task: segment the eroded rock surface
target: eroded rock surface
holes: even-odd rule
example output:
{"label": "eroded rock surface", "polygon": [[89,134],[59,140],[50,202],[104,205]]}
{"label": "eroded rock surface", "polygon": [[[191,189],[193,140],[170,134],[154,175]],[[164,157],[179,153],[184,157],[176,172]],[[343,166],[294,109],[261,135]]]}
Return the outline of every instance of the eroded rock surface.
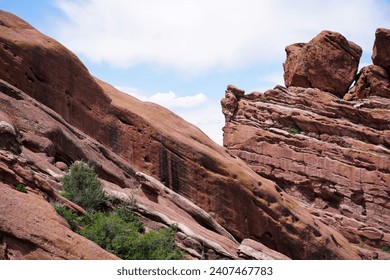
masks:
{"label": "eroded rock surface", "polygon": [[[337,33],[324,31],[307,44],[294,44],[286,48],[287,56],[284,75],[287,88],[278,86],[264,93],[236,94],[229,86],[221,103],[226,122],[224,129],[224,145],[232,154],[241,158],[258,174],[274,181],[316,217],[326,224],[338,229],[351,243],[363,245],[367,244],[375,249],[359,249],[359,254],[371,258],[390,258],[380,250],[389,246],[390,240],[390,124],[389,37],[389,30],[380,28],[376,32],[373,56],[374,65],[363,67],[359,74],[355,76],[361,52],[360,48]],[[349,88],[354,78],[356,82],[348,93]]]}
{"label": "eroded rock surface", "polygon": [[237,104],[235,108],[224,108],[230,110],[224,130],[224,145],[232,154],[245,160],[257,173],[278,183],[278,186],[291,195],[320,220],[335,227],[353,244],[366,243],[379,249],[390,244],[390,229],[389,225],[390,209],[390,99],[373,97],[359,101],[348,102],[321,90],[294,87],[286,88],[278,86],[274,89],[267,91],[263,94],[252,94],[238,97],[228,90],[225,98],[234,100],[223,100],[222,104]]}
{"label": "eroded rock surface", "polygon": [[390,29],[380,28],[379,27],[376,31],[375,36],[375,40],[373,50],[372,58],[374,65],[380,66],[384,68],[390,73]]}
{"label": "eroded rock surface", "polygon": [[370,65],[362,68],[357,76],[357,79],[355,84],[351,89],[344,97],[345,100],[356,100],[368,97],[368,96],[375,95],[387,98],[390,98],[390,82],[389,75],[385,69],[379,66],[375,65]]}
{"label": "eroded rock surface", "polygon": [[308,43],[298,43],[286,47],[287,58],[284,64],[284,75],[285,85],[288,87],[292,86],[308,88],[315,88],[332,93],[341,97],[347,92],[355,77],[362,52],[361,48],[353,42],[349,41],[339,33],[330,31],[323,31]]}
{"label": "eroded rock surface", "polygon": [[[4,188],[12,188],[15,183],[24,183],[30,192],[38,192],[46,201],[61,199],[57,192],[60,188],[59,180],[64,172],[54,165],[60,161],[67,165],[81,159],[91,162],[105,184],[105,189],[124,199],[136,195],[138,211],[151,225],[167,225],[181,222],[179,242],[193,258],[236,258],[239,244],[226,235],[225,230],[238,241],[250,238],[289,257],[299,259],[353,259],[360,258],[358,250],[333,228],[316,219],[276,184],[258,175],[243,162],[213,142],[199,130],[171,112],[157,105],[143,102],[120,92],[111,86],[93,77],[76,57],[57,42],[43,35],[23,21],[8,13],[0,12],[0,79],[0,109],[20,132],[22,143],[22,152],[18,159],[27,163],[21,168],[9,162],[0,172]],[[155,185],[142,184],[136,174],[138,170],[153,177],[175,193],[188,200],[208,214],[176,204],[172,201],[171,196],[158,192]],[[8,220],[0,230],[13,238],[17,237],[27,244],[31,239],[37,247],[39,243],[28,236],[33,231],[26,223],[23,238],[18,235],[18,229]],[[48,242],[60,250],[64,246],[48,235]],[[8,192],[0,192],[3,201],[9,201]],[[54,248],[52,258],[64,257]],[[18,259],[29,256],[20,249]],[[67,201],[63,201],[71,208],[83,212]],[[81,257],[78,252],[73,257]]]}

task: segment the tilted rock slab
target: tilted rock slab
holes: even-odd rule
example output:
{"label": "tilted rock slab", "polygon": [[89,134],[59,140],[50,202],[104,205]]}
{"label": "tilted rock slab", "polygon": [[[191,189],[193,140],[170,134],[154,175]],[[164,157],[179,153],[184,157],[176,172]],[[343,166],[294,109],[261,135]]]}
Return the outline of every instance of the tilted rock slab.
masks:
{"label": "tilted rock slab", "polygon": [[331,94],[315,89],[277,87],[260,94],[236,95],[228,88],[225,99],[221,100],[226,118],[224,130],[224,146],[228,148],[230,153],[243,159],[257,173],[278,183],[281,188],[296,199],[324,222],[337,228],[352,242],[357,244],[363,242],[378,248],[389,245],[390,233],[390,99],[372,97],[354,102],[347,102]]}
{"label": "tilted rock slab", "polygon": [[[103,178],[124,188],[134,188],[134,170],[139,170],[158,179],[167,187],[185,197],[210,214],[214,220],[238,240],[251,238],[294,259],[353,259],[360,258],[357,251],[345,238],[332,228],[313,218],[311,214],[285,193],[274,183],[261,177],[252,170],[241,160],[231,155],[222,147],[216,144],[198,129],[171,112],[155,104],[140,101],[117,90],[108,84],[93,78],[79,60],[71,53],[52,39],[41,34],[23,21],[8,13],[0,12],[0,76],[8,83],[34,98],[37,104],[42,104],[50,108],[50,115],[61,122],[63,126],[79,137],[78,146],[74,145],[63,131],[54,128],[48,131],[33,123],[32,128],[46,130],[37,136],[51,140],[40,142],[25,123],[29,120],[20,121],[20,125],[25,127],[26,144],[32,148],[41,148],[51,153],[55,160],[67,163],[82,158],[89,160],[87,151],[80,148],[84,142],[91,142],[88,149],[96,149],[90,156]],[[14,89],[10,89],[4,94],[18,100],[21,93]],[[97,164],[102,156],[109,165]],[[98,144],[85,137],[83,133],[96,140]],[[129,170],[129,164],[135,168]],[[32,110],[35,105],[28,105]],[[83,132],[78,134],[77,129]]]}

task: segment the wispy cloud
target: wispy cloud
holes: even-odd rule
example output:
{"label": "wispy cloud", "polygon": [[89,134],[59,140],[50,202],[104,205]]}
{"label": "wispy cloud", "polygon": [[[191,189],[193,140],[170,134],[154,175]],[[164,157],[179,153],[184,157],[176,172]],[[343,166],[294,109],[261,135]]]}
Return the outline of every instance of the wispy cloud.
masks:
{"label": "wispy cloud", "polygon": [[167,93],[157,93],[152,95],[148,95],[133,87],[123,86],[114,86],[119,90],[135,97],[139,100],[153,102],[170,109],[187,121],[198,127],[218,144],[222,145],[222,128],[224,124],[224,117],[221,111],[221,107],[219,101],[217,100],[208,99],[204,94],[200,93],[190,96],[179,96],[175,93],[171,91]]}
{"label": "wispy cloud", "polygon": [[371,52],[375,28],[381,23],[386,22],[390,24],[390,11],[385,1],[377,0],[332,0],[328,1],[304,0],[288,1],[262,0],[207,0],[189,1],[175,0],[157,1],[121,0],[82,0],[78,1],[66,0],[58,0],[57,5],[67,15],[67,19],[58,26],[59,38],[71,49],[95,62],[107,62],[114,66],[128,67],[143,63],[172,68],[188,73],[197,73],[214,68],[231,68],[263,61],[284,60],[284,46],[299,41],[307,41],[324,29],[339,31],[349,39],[361,45],[367,52]]}
{"label": "wispy cloud", "polygon": [[154,94],[149,96],[140,92],[138,89],[130,87],[116,86],[116,88],[137,98],[143,101],[147,101],[155,103],[170,109],[175,109],[196,107],[206,102],[207,98],[203,93],[199,93],[191,96],[178,96],[175,92],[171,91],[166,93],[158,92]]}

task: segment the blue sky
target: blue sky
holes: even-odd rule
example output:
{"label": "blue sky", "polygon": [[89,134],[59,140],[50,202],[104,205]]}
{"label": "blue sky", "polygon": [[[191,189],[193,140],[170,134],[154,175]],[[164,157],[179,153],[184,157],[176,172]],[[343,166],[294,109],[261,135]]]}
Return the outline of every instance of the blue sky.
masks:
{"label": "blue sky", "polygon": [[33,0],[0,0],[0,9],[14,13],[28,22],[42,32],[56,39],[78,55],[92,74],[141,99],[155,102],[167,107],[199,127],[218,143],[222,144],[222,128],[224,120],[219,103],[228,84],[233,84],[249,92],[256,90],[263,91],[283,82],[282,64],[285,59],[284,46],[297,42],[306,42],[325,29],[337,31],[362,47],[364,52],[360,65],[369,65],[375,29],[379,27],[390,28],[390,0],[331,0],[327,1],[305,0],[290,1],[286,0],[200,0],[196,1],[174,0],[78,0]]}

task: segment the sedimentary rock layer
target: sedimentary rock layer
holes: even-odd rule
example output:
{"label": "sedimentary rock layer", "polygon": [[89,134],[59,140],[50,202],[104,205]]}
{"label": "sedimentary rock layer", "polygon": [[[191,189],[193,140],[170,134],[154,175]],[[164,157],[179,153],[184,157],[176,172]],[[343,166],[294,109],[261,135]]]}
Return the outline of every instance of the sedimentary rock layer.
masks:
{"label": "sedimentary rock layer", "polygon": [[243,159],[259,174],[276,182],[281,188],[299,201],[322,221],[335,227],[347,238],[354,243],[364,242],[376,247],[388,246],[390,241],[390,229],[389,225],[390,209],[390,99],[374,97],[357,101],[345,101],[329,93],[318,90],[293,87],[286,88],[279,86],[264,93],[238,94],[236,89],[229,87],[222,103],[226,119],[224,130],[224,146],[228,148],[230,153]]}
{"label": "sedimentary rock layer", "polygon": [[[127,191],[140,189],[140,183],[135,174],[137,170],[154,177],[174,192],[189,200],[208,213],[213,220],[238,240],[249,238],[259,242],[292,258],[309,259],[335,258],[348,259],[360,258],[357,251],[345,238],[332,228],[319,221],[274,183],[258,175],[243,162],[213,142],[199,130],[171,112],[157,105],[139,101],[92,77],[76,57],[57,42],[43,35],[23,21],[8,13],[0,12],[0,76],[4,81],[2,85],[0,109],[21,133],[25,153],[33,158],[41,154],[32,162],[45,166],[45,158],[51,158],[50,171],[45,172],[55,179],[60,171],[53,165],[56,161],[67,163],[81,159],[93,162],[100,177],[108,182],[106,187],[130,195]],[[181,212],[183,218],[198,234],[207,231],[197,220],[184,212],[172,211],[173,204],[160,197],[146,192],[141,196],[148,206],[141,206],[140,211],[166,222],[177,220]],[[224,249],[231,253],[232,246],[226,245]],[[42,188],[53,194],[45,183]],[[36,184],[30,183],[33,189],[37,188]],[[210,237],[216,232],[211,229]],[[24,178],[23,183],[31,182]],[[175,219],[164,218],[170,215]],[[13,187],[10,181],[7,187]],[[219,234],[221,240],[226,237]]]}

